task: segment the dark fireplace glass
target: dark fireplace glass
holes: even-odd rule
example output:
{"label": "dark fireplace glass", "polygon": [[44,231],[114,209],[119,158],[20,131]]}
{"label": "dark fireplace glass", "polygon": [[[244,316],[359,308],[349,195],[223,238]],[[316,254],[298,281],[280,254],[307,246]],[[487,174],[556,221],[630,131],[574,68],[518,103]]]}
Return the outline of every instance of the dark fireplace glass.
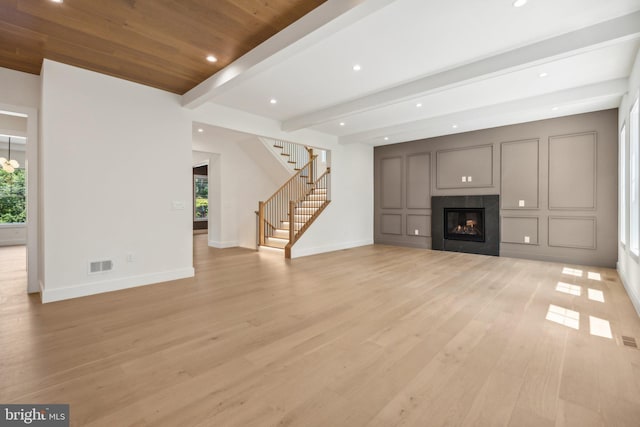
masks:
{"label": "dark fireplace glass", "polygon": [[444,238],[452,240],[461,240],[483,242],[485,241],[484,219],[484,208],[444,208]]}

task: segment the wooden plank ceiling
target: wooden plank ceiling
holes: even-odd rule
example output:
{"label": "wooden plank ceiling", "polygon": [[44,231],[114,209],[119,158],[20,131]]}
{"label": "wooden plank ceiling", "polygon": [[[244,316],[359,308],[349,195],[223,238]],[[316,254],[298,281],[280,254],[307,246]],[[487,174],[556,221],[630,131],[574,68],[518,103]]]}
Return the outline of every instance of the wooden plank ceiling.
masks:
{"label": "wooden plank ceiling", "polygon": [[[0,0],[0,67],[36,74],[40,73],[43,58],[65,63],[180,94],[184,93],[326,1],[322,0],[64,0],[63,4],[48,0]],[[213,55],[219,60],[215,63],[206,62],[206,55]]]}

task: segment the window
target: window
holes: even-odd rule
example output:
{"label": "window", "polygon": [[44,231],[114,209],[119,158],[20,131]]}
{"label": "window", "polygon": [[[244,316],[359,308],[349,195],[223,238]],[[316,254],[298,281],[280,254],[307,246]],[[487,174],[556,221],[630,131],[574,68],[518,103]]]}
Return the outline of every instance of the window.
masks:
{"label": "window", "polygon": [[[11,172],[7,172],[0,167],[0,224],[13,224],[26,222],[26,202],[25,169],[19,167]],[[24,148],[24,142],[16,144],[16,140],[26,141],[24,138],[14,137],[9,138],[8,136],[0,135],[0,157],[9,160],[18,160],[21,167],[24,163],[24,149],[17,148],[16,145]],[[11,153],[8,149],[11,141]]]}
{"label": "window", "polygon": [[626,136],[626,123],[622,127],[620,134],[619,148],[620,158],[619,162],[620,180],[620,202],[619,206],[620,212],[620,241],[623,245],[627,244],[626,232],[627,210],[626,202],[627,198],[626,193],[626,181],[627,177],[626,173],[627,169],[626,164],[627,155]]}
{"label": "window", "polygon": [[639,101],[637,97],[630,113],[629,123],[630,127],[630,141],[629,162],[630,190],[629,199],[630,205],[629,228],[629,247],[632,253],[636,255],[640,255],[639,241],[640,237],[640,204],[639,181],[639,172],[640,162],[639,155],[640,151],[639,112]]}
{"label": "window", "polygon": [[8,173],[0,168],[0,224],[5,224],[22,223],[26,222],[25,169],[17,169],[12,173]]}
{"label": "window", "polygon": [[208,176],[204,175],[194,175],[194,221],[208,221]]}

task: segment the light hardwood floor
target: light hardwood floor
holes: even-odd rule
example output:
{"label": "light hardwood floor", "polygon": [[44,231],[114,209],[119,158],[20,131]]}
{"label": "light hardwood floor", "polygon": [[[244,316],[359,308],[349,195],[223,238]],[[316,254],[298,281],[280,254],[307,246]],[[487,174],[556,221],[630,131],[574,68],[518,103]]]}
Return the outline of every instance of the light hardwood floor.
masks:
{"label": "light hardwood floor", "polygon": [[[25,296],[24,248],[0,248],[0,403],[70,403],[73,426],[463,426],[640,426],[640,351],[621,346],[620,335],[640,338],[640,322],[614,270],[522,260],[384,246],[371,246],[288,261],[277,256],[241,249],[218,250],[206,247],[206,236],[194,236],[196,278],[43,305],[36,296]],[[606,334],[608,325],[613,338],[598,336]]]}

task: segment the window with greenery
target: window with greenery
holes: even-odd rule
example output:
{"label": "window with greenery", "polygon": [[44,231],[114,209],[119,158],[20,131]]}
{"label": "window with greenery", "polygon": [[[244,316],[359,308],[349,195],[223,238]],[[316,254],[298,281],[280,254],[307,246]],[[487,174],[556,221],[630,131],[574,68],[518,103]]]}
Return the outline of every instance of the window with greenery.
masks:
{"label": "window with greenery", "polygon": [[194,221],[204,221],[208,220],[208,177],[204,175],[194,175]]}
{"label": "window with greenery", "polygon": [[0,169],[0,224],[22,223],[26,222],[26,204],[25,173],[25,169],[16,169],[12,174]]}

